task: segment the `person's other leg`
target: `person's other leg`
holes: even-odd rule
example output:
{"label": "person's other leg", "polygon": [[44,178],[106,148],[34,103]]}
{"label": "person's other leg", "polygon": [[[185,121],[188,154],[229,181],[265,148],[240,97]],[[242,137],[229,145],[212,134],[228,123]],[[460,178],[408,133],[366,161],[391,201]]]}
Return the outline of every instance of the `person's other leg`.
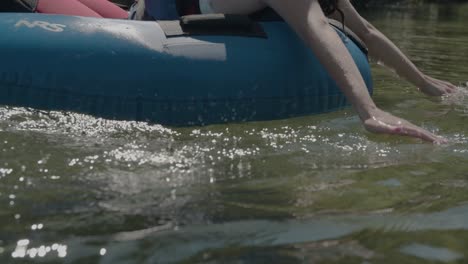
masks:
{"label": "person's other leg", "polygon": [[[344,14],[344,18],[347,26],[363,40],[369,49],[370,56],[381,62],[385,65],[395,70],[397,74],[415,85],[423,92],[428,95],[439,96],[448,93],[454,92],[457,88],[451,83],[433,78],[421,72],[399,48],[390,40],[357,12],[349,0],[340,0],[339,7]],[[330,15],[334,19],[341,21],[341,16],[338,11]]]}
{"label": "person's other leg", "polygon": [[127,19],[128,17],[128,13],[124,10],[111,2],[107,0],[77,0],[89,8],[103,17],[108,18],[123,19]]}
{"label": "person's other leg", "polygon": [[366,85],[353,59],[336,32],[329,26],[328,21],[323,12],[317,0],[293,0],[289,1],[283,0],[259,0],[211,0],[213,9],[218,12],[244,14],[253,12],[258,8],[266,5],[274,9],[291,27],[304,41],[316,55],[318,59],[338,85],[358,114],[365,128],[370,132],[404,135],[419,138],[433,142],[444,142],[445,140],[426,130],[412,124],[405,120],[383,111],[377,107],[367,91]]}

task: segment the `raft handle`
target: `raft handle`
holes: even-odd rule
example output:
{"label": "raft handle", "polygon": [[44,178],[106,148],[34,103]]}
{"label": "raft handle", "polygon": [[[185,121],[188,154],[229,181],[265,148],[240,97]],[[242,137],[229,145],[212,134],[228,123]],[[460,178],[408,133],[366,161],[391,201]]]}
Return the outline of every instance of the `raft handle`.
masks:
{"label": "raft handle", "polygon": [[267,35],[260,24],[260,23],[253,21],[249,16],[241,15],[219,14],[205,14],[201,15],[189,15],[180,17],[180,19],[171,21],[163,20],[158,21],[158,23],[165,33],[166,37],[171,37],[191,35],[227,35],[251,37],[267,38]]}

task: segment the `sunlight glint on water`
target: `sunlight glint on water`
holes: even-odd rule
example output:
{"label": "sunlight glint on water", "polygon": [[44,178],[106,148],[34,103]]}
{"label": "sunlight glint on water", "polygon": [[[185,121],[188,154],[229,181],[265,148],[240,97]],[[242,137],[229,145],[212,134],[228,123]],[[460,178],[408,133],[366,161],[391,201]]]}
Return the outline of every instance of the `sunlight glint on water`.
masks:
{"label": "sunlight glint on water", "polygon": [[[466,249],[461,247],[468,239],[468,183],[467,172],[468,150],[468,93],[464,85],[455,93],[441,99],[424,97],[414,88],[374,63],[375,101],[384,109],[408,119],[449,139],[450,144],[437,146],[408,138],[377,135],[366,132],[351,109],[329,114],[279,121],[180,128],[171,128],[140,122],[111,121],[73,113],[45,112],[21,108],[0,108],[0,262],[39,260],[53,263],[65,259],[70,262],[141,263],[163,263],[181,261],[189,263],[259,263],[274,259],[281,263],[339,262],[348,257],[358,262],[385,263],[397,258],[423,263],[443,255],[445,260],[464,261]],[[468,80],[468,64],[463,60],[468,52],[466,21],[467,4],[449,8],[430,4],[411,9],[379,10],[370,19],[402,47],[426,73],[459,84]]]}

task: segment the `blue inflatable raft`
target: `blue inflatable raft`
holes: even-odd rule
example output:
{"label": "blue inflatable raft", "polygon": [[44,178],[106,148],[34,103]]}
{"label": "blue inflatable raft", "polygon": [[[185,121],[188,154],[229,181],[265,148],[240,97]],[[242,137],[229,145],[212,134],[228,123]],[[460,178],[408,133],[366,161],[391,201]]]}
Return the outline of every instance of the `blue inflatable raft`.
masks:
{"label": "blue inflatable raft", "polygon": [[[203,125],[217,123],[281,119],[333,111],[346,107],[346,99],[313,54],[283,21],[257,22],[246,17],[204,16],[183,17],[180,21],[133,21],[37,14],[1,13],[0,18],[0,104],[50,110],[73,111],[111,119],[147,121],[167,125]],[[355,61],[371,93],[372,85],[370,69],[365,51],[357,42],[341,32],[337,26],[338,32]]]}

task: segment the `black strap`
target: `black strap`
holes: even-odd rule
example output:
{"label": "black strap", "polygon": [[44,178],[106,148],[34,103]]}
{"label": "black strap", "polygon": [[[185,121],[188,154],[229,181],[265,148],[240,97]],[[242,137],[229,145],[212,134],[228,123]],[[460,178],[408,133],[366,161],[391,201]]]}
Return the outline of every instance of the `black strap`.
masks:
{"label": "black strap", "polygon": [[131,6],[132,6],[135,1],[136,0],[109,0],[112,2],[116,5],[120,7],[125,10],[129,10]]}
{"label": "black strap", "polygon": [[342,23],[336,20],[330,19],[329,20],[329,24],[335,28],[340,30],[356,44],[361,50],[363,52],[367,55],[368,55],[368,48],[365,43],[364,41],[363,41],[350,29],[342,24]]}

